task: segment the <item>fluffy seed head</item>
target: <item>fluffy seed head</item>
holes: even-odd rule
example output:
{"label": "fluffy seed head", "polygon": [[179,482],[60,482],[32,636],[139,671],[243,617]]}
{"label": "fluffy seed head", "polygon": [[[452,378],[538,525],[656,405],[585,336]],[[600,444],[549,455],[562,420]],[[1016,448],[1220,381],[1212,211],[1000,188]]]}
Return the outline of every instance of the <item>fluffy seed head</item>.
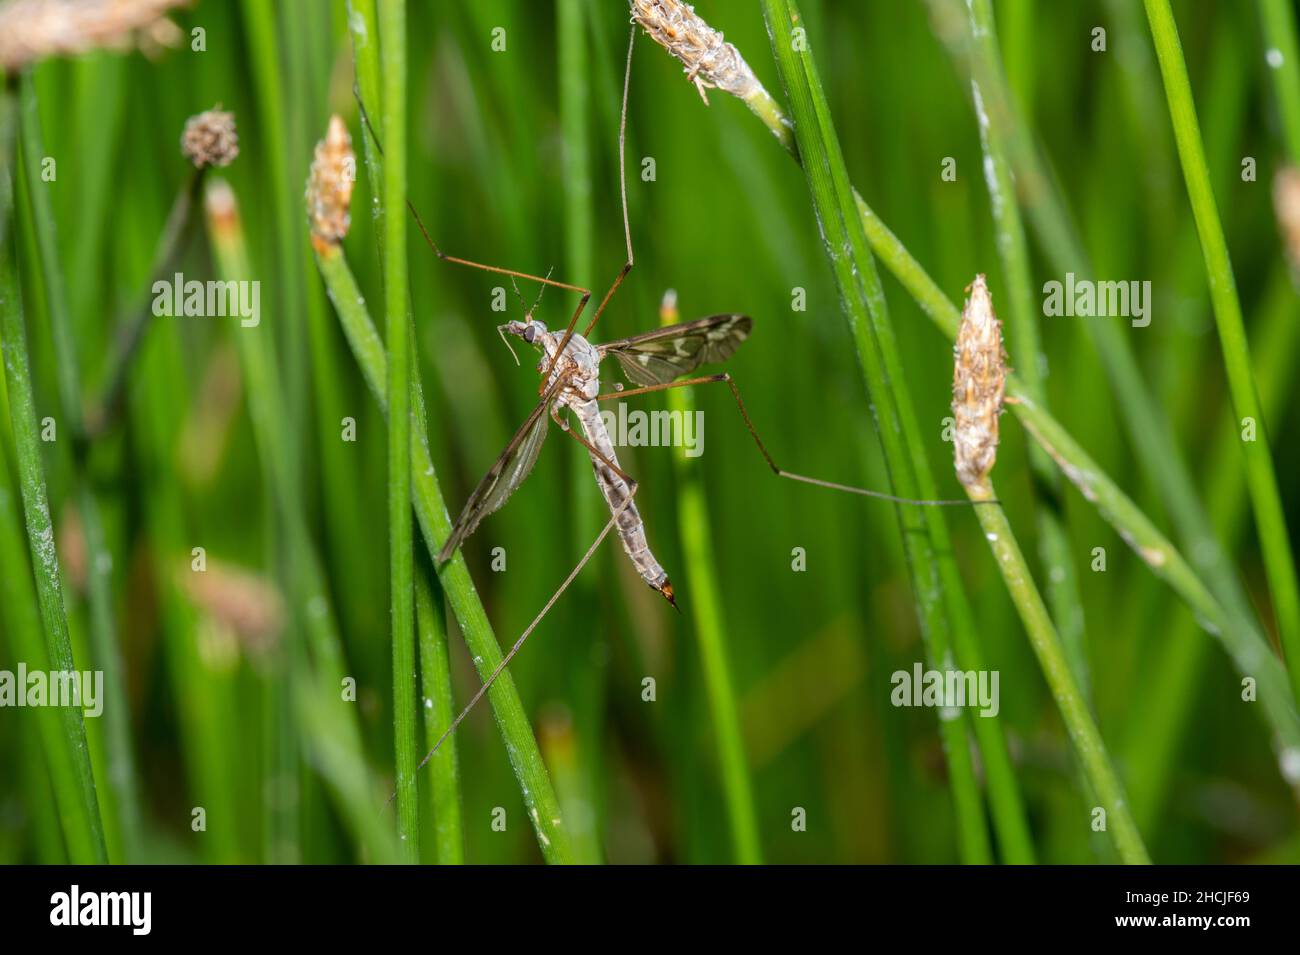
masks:
{"label": "fluffy seed head", "polygon": [[335,115],[330,118],[326,138],[317,144],[306,191],[306,201],[313,245],[321,252],[339,244],[347,234],[350,226],[350,203],[356,176],[356,160],[346,126],[339,116]]}
{"label": "fluffy seed head", "polygon": [[181,152],[197,168],[201,169],[212,166],[227,166],[238,156],[238,139],[233,113],[213,109],[190,117],[185,126],[181,139]]}
{"label": "fluffy seed head", "polygon": [[762,88],[754,73],[734,46],[724,40],[722,33],[711,28],[689,5],[678,0],[631,0],[632,19],[640,24],[648,35],[682,63],[689,80],[693,82],[707,104],[706,88],[719,88],[745,100]]}
{"label": "fluffy seed head", "polygon": [[164,15],[172,8],[183,5],[187,0],[10,0],[0,6],[0,71],[13,72],[30,63],[55,55],[74,55],[98,48],[128,48],[137,42],[142,46],[174,45],[179,39],[179,31]]}
{"label": "fluffy seed head", "polygon": [[955,466],[958,478],[967,487],[982,486],[994,465],[999,437],[999,417],[1002,410],[1006,370],[1006,358],[1001,339],[1001,324],[994,312],[985,277],[978,274],[970,287],[954,351],[953,409],[955,422],[953,435]]}

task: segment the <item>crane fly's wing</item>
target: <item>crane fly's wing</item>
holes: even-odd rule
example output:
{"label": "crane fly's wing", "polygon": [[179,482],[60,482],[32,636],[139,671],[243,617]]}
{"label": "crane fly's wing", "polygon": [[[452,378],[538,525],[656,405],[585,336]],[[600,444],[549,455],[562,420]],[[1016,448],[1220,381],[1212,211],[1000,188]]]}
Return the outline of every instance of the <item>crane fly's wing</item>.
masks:
{"label": "crane fly's wing", "polygon": [[463,508],[446,542],[437,554],[439,564],[449,559],[462,542],[473,533],[483,518],[499,509],[529,475],[536,461],[549,429],[547,409],[568,378],[562,376],[551,388],[535,407],[479,483]]}
{"label": "crane fly's wing", "polygon": [[723,314],[661,328],[647,333],[606,343],[597,348],[602,357],[610,355],[616,358],[629,381],[639,386],[666,384],[703,364],[721,362],[729,358],[748,336],[752,328],[752,320],[745,315]]}

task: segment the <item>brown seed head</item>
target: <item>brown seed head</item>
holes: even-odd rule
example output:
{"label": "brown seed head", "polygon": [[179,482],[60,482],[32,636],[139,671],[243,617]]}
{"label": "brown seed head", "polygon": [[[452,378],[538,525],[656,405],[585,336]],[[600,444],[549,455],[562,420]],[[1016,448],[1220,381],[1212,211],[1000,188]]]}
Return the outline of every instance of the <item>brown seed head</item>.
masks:
{"label": "brown seed head", "polygon": [[227,166],[238,156],[238,139],[233,113],[213,109],[193,116],[187,121],[181,139],[181,152],[197,168],[201,169],[212,166]]}
{"label": "brown seed head", "polygon": [[0,6],[0,71],[13,72],[30,63],[52,56],[77,54],[98,48],[128,48],[138,42],[146,47],[179,42],[179,31],[163,16],[172,8],[183,5],[188,0],[10,0]]}
{"label": "brown seed head", "polygon": [[994,312],[985,277],[978,274],[970,287],[954,351],[953,409],[955,422],[953,436],[956,473],[965,487],[982,486],[995,463],[999,434],[999,417],[1002,410],[1006,370],[1006,358],[1001,339],[1001,324]]}
{"label": "brown seed head", "polygon": [[724,40],[722,33],[711,28],[689,5],[678,0],[631,0],[632,18],[642,26],[646,33],[683,64],[685,73],[707,103],[706,88],[718,88],[744,99],[749,97],[762,88],[754,73],[734,46]]}
{"label": "brown seed head", "polygon": [[350,225],[350,203],[356,176],[356,160],[346,126],[340,116],[334,115],[330,119],[326,137],[316,147],[306,191],[307,209],[313,245],[322,253],[341,242],[348,232]]}
{"label": "brown seed head", "polygon": [[1300,171],[1297,167],[1288,165],[1281,168],[1274,177],[1273,188],[1274,209],[1280,232],[1285,244],[1287,257],[1293,271],[1300,276]]}

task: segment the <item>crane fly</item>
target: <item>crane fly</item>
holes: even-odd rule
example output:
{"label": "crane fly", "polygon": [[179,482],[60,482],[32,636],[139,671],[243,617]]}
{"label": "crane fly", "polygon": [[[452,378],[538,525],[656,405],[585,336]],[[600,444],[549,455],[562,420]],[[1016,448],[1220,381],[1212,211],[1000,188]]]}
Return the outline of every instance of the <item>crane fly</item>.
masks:
{"label": "crane fly", "polygon": [[[744,315],[724,314],[666,327],[596,346],[579,334],[566,335],[551,331],[529,311],[523,321],[512,320],[498,327],[499,332],[517,337],[541,352],[538,370],[544,376],[544,394],[471,495],[437,558],[445,562],[485,516],[500,508],[530,474],[549,429],[548,415],[562,430],[574,436],[589,452],[598,486],[615,519],[615,527],[629,558],[643,581],[677,607],[670,579],[648,546],[643,519],[631,499],[635,483],[619,465],[613,443],[598,408],[602,397],[623,396],[623,391],[601,396],[598,370],[603,359],[613,355],[631,383],[648,388],[665,385],[705,363],[716,363],[728,359],[751,332],[752,320]],[[559,414],[566,409],[576,417],[582,434],[575,433]]]}
{"label": "crane fly", "polygon": [[[618,137],[620,193],[626,260],[581,333],[575,329],[592,296],[591,289],[544,276],[448,255],[436,244],[410,200],[406,205],[426,242],[441,261],[538,283],[543,293],[548,286],[580,295],[578,303],[563,332],[553,332],[533,315],[541,298],[518,319],[497,326],[499,334],[519,338],[539,351],[540,399],[471,494],[436,558],[439,565],[450,559],[486,516],[501,508],[531,473],[552,422],[583,446],[592,461],[595,478],[612,515],[584,554],[423,759],[421,769],[476,705],[614,528],[640,577],[676,608],[676,595],[666,572],[650,550],[642,517],[633,500],[639,485],[619,464],[611,438],[598,410],[598,403],[682,387],[717,383],[728,386],[744,423],[766,463],[777,476],[813,485],[907,505],[971,506],[970,499],[917,500],[806,476],[779,467],[758,435],[734,380],[727,372],[682,379],[703,364],[726,361],[753,330],[752,318],[737,314],[720,314],[597,345],[589,341],[590,333],[634,265],[628,210],[625,165],[626,120],[635,32],[634,24],[628,42]],[[601,393],[599,370],[601,362],[611,355],[634,388]],[[383,150],[358,95],[361,116],[381,154]],[[578,419],[577,431],[560,414],[567,410]]]}

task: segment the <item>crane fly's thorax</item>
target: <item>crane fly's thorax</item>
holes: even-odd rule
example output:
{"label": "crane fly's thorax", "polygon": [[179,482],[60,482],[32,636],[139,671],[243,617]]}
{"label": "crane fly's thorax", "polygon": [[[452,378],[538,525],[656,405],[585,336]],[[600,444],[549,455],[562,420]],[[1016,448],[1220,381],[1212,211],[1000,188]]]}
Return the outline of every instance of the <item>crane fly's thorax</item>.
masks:
{"label": "crane fly's thorax", "polygon": [[[599,375],[600,353],[582,336],[575,332],[570,338],[546,382],[546,387],[550,388],[561,375],[568,376],[569,380],[556,399],[560,405],[578,404],[593,400],[599,392]],[[543,346],[538,368],[539,373],[545,373],[553,358],[563,337],[563,332],[547,332],[541,338]]]}

